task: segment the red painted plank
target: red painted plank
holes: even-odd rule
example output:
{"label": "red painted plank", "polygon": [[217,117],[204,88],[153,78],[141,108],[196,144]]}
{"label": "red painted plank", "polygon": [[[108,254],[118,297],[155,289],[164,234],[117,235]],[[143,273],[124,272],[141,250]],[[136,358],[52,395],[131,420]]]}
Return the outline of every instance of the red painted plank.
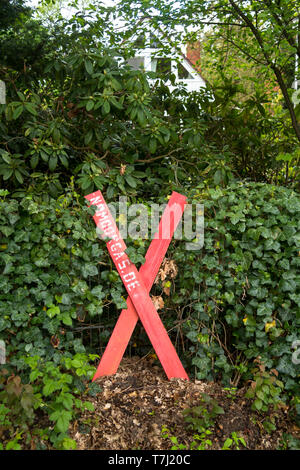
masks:
{"label": "red painted plank", "polygon": [[106,245],[133,304],[140,318],[159,359],[169,379],[173,377],[189,379],[178,357],[175,349],[171,342],[144,284],[142,279],[135,266],[129,259],[125,252],[126,246],[120,235],[115,223],[100,191],[95,192],[85,197],[90,201],[90,203],[97,206],[97,210],[94,217],[97,226],[104,230],[105,234],[112,238]]}
{"label": "red painted plank", "polygon": [[[180,194],[173,192],[169,200],[167,207],[162,216],[157,233],[151,243],[145,257],[145,263],[141,267],[139,272],[147,292],[149,292],[164,258],[174,232],[182,216],[186,202],[186,197]],[[138,320],[138,316],[129,296],[127,302],[127,309],[123,309],[116,324],[106,348],[102,356],[96,372],[93,378],[93,381],[99,377],[116,373],[120,363]],[[162,228],[169,225],[169,211],[173,216],[173,227],[169,227],[168,233]]]}

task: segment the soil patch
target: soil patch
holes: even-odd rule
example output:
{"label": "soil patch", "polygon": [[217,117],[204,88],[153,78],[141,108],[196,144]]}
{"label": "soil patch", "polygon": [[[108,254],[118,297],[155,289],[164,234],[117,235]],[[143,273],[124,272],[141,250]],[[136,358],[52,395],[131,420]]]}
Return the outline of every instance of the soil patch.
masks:
{"label": "soil patch", "polygon": [[[146,359],[132,358],[124,358],[117,373],[112,376],[99,378],[96,383],[101,389],[95,396],[87,398],[94,404],[95,412],[85,412],[72,424],[71,437],[77,441],[78,450],[169,450],[174,444],[169,437],[176,436],[179,443],[189,449],[194,440],[195,431],[189,429],[184,419],[183,410],[200,405],[203,394],[212,398],[225,412],[215,418],[208,437],[211,441],[207,449],[221,449],[226,439],[235,433],[245,441],[247,449],[264,450],[278,449],[281,445],[283,433],[289,433],[300,438],[299,429],[288,419],[288,407],[283,406],[273,416],[276,426],[275,432],[267,433],[263,426],[263,421],[269,417],[259,415],[251,409],[251,404],[244,396],[245,390],[241,389],[233,393],[216,384],[195,380],[187,381],[179,379],[167,379],[161,367]],[[162,428],[169,430],[163,433]],[[245,448],[241,444],[239,449]]]}

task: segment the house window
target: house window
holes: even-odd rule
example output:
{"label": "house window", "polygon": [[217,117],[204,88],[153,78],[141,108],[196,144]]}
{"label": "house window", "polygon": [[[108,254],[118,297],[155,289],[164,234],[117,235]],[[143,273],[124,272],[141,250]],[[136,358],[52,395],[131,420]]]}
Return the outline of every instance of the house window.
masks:
{"label": "house window", "polygon": [[172,72],[171,63],[171,59],[167,58],[156,58],[151,60],[151,71],[158,73],[158,74],[167,76],[171,74]]}
{"label": "house window", "polygon": [[181,79],[193,79],[193,77],[184,66],[183,64],[179,63],[177,64],[178,78]]}
{"label": "house window", "polygon": [[142,34],[137,37],[137,38],[134,42],[134,46],[141,49],[142,47],[143,49],[146,45],[146,35],[144,34]]}
{"label": "house window", "polygon": [[159,39],[158,39],[156,35],[154,35],[151,31],[150,33],[150,42],[149,47],[152,48],[158,48],[163,47],[163,45]]}
{"label": "house window", "polygon": [[142,67],[144,67],[144,57],[142,57],[136,56],[138,57],[134,57],[127,60],[127,64],[133,69],[135,70],[139,70]]}

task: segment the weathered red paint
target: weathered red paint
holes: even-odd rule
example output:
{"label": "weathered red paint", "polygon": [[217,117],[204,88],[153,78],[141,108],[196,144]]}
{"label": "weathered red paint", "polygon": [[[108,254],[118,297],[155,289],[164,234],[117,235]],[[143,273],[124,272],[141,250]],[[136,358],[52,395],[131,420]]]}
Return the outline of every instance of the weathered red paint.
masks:
{"label": "weathered red paint", "polygon": [[[150,290],[174,232],[183,212],[186,198],[178,193],[173,193],[160,223],[158,232],[152,241],[145,258],[146,262],[138,271],[125,252],[126,246],[120,235],[114,220],[109,211],[101,192],[97,191],[85,197],[91,204],[98,206],[94,218],[96,225],[103,231],[102,238],[107,237],[111,238],[106,245],[129,295],[127,302],[127,309],[122,311],[93,380],[101,376],[115,373],[121,360],[139,316],[159,359],[169,379],[173,377],[189,379],[180,361],[149,295]],[[168,209],[172,215],[170,224],[168,224]]]}
{"label": "weathered red paint", "polygon": [[[145,257],[145,263],[140,269],[139,273],[148,292],[151,288],[167,250],[175,230],[182,215],[186,201],[186,197],[174,192],[170,198],[159,225],[158,231],[151,243]],[[138,320],[138,316],[129,296],[127,302],[127,309],[123,309],[118,320],[105,350],[93,379],[93,381],[102,376],[114,374],[117,370],[135,327]],[[169,218],[168,209],[173,216],[173,227],[169,227],[169,233],[164,233],[163,227],[167,227]]]}

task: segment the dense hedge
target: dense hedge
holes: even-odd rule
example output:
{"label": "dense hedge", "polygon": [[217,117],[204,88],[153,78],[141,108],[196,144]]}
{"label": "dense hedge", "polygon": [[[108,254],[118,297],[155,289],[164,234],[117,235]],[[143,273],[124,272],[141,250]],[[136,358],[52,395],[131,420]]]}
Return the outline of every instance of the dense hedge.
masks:
{"label": "dense hedge", "polygon": [[300,336],[300,196],[285,188],[253,183],[238,183],[223,189],[205,189],[200,186],[192,193],[195,200],[203,202],[205,209],[205,240],[203,250],[189,254],[177,249],[174,256],[180,266],[180,274],[172,301],[176,304],[186,304],[185,298],[189,298],[189,314],[184,324],[184,332],[194,345],[190,348],[192,364],[196,367],[198,379],[214,379],[221,376],[225,381],[231,379],[237,383],[241,377],[250,378],[254,359],[260,356],[262,361],[268,369],[276,368],[284,380],[285,388],[299,394],[299,365],[292,363],[292,345]]}
{"label": "dense hedge", "polygon": [[[90,381],[95,371],[94,363],[100,344],[108,337],[112,324],[107,313],[105,328],[89,329],[90,323],[98,325],[103,307],[114,313],[126,304],[122,298],[122,285],[111,272],[106,251],[97,240],[93,219],[84,203],[78,204],[76,192],[70,191],[58,200],[50,199],[46,202],[29,196],[20,199],[2,198],[0,205],[0,264],[1,268],[0,283],[0,337],[6,344],[7,362],[0,370],[0,433],[7,449],[18,449],[36,440],[38,448],[47,448],[45,443],[49,438],[54,448],[74,448],[75,444],[67,435],[69,423],[83,407],[90,407],[90,402],[82,402],[78,397],[85,393],[87,380],[89,392],[93,393]],[[42,428],[36,409],[53,421],[53,426]],[[90,347],[91,355],[84,346],[92,342],[91,333],[96,333],[95,348]],[[37,418],[37,426],[32,425]]]}
{"label": "dense hedge", "polygon": [[[300,339],[300,200],[297,194],[285,188],[253,183],[235,183],[224,189],[210,189],[200,185],[188,194],[188,200],[203,203],[205,210],[205,233],[203,250],[187,251],[184,241],[172,241],[168,253],[169,258],[176,262],[178,269],[177,277],[155,285],[152,293],[163,296],[164,306],[161,313],[165,324],[190,375],[207,380],[221,380],[225,384],[238,385],[253,377],[253,368],[258,357],[266,370],[277,369],[287,394],[299,396],[299,365],[292,362],[293,342]],[[58,390],[56,375],[72,367],[76,370],[76,375],[91,378],[94,368],[86,364],[94,357],[88,355],[103,350],[121,308],[125,306],[125,290],[111,263],[104,244],[97,239],[91,208],[87,208],[81,197],[72,188],[57,200],[51,198],[47,203],[31,195],[18,199],[3,197],[0,203],[0,288],[0,338],[6,342],[8,366],[17,370],[23,381],[33,383],[36,393],[42,386],[45,397]],[[62,416],[60,409],[51,415],[54,421],[68,416],[63,425],[58,425],[58,431],[65,431],[72,416],[68,407],[73,385],[66,388],[62,385],[59,393],[68,398],[59,397],[57,406],[64,399],[66,404]],[[128,240],[129,254],[134,263],[142,262],[148,243]],[[61,383],[73,380],[62,374]],[[137,352],[142,351],[142,345],[137,344]],[[134,342],[146,335],[137,335]]]}

